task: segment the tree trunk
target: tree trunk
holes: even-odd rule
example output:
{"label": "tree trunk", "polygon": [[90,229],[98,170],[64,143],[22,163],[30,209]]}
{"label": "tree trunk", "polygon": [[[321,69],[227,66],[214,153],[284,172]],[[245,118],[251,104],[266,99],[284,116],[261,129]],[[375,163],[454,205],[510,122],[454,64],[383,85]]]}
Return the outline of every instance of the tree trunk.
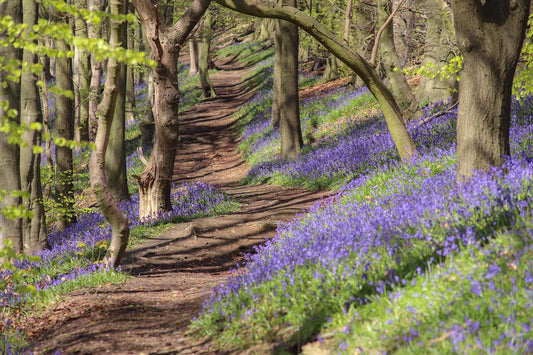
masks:
{"label": "tree trunk", "polygon": [[[100,91],[100,84],[102,77],[102,63],[93,56],[90,57],[91,75],[89,99],[89,135],[91,139],[94,137],[97,129],[97,109]],[[102,38],[102,26],[98,24],[88,23],[88,37],[94,39]],[[104,4],[104,0],[88,0],[89,11],[103,11]]]}
{"label": "tree trunk", "polygon": [[[19,152],[19,146],[8,142],[10,133],[0,132],[0,249],[3,245],[5,240],[12,241],[15,251],[19,252],[23,250],[23,245],[21,227],[21,220],[12,218],[4,214],[5,207],[12,207],[20,205],[20,198],[10,195],[10,192],[20,190]],[[8,73],[4,70],[0,70],[0,82],[5,83],[5,87],[0,84],[0,102],[8,102],[8,110],[4,110],[0,105],[0,126],[7,125],[19,125],[20,101],[20,83],[12,81],[6,77]],[[9,16],[18,24],[22,22],[22,7],[20,1],[15,0],[0,3],[0,17]],[[22,50],[10,46],[8,47],[0,46],[0,56],[8,60],[22,61]],[[8,111],[12,109],[18,112],[15,116],[8,117]],[[0,32],[0,39],[3,40],[8,36]],[[6,196],[2,196],[2,191],[6,192]]]}
{"label": "tree trunk", "polygon": [[209,54],[212,35],[212,18],[211,11],[207,11],[204,17],[204,22],[202,26],[201,35],[200,52],[198,64],[199,75],[201,83],[204,98],[211,97],[215,97],[216,95],[213,85],[209,77],[208,66],[209,62]]}
{"label": "tree trunk", "polygon": [[327,58],[326,63],[326,68],[323,75],[323,80],[328,81],[334,80],[339,78],[338,67],[337,58],[333,55],[331,55]]}
{"label": "tree trunk", "polygon": [[[134,71],[138,71],[137,66],[127,65],[126,68],[126,95],[125,114],[125,118],[126,122],[133,122],[135,119],[134,113],[136,108],[135,89],[136,84]],[[130,26],[126,25],[127,48],[136,51],[140,51],[136,46],[135,30],[136,24],[131,24]],[[131,6],[128,6],[128,11],[131,13],[135,12],[133,7],[130,3]]]}
{"label": "tree trunk", "polygon": [[[380,38],[376,38],[376,41],[379,41],[379,46],[382,63],[393,95],[400,106],[408,120],[419,118],[422,114],[419,108],[418,103],[406,80],[405,76],[401,70],[401,62],[397,54],[394,42],[393,21],[390,21],[385,27]],[[385,24],[391,13],[392,0],[377,0],[378,23],[381,25]]]}
{"label": "tree trunk", "polygon": [[486,170],[493,166],[501,166],[506,156],[510,155],[509,138],[512,81],[524,38],[531,0],[488,0],[482,1],[464,0],[453,2],[453,12],[458,45],[463,57],[463,67],[459,89],[459,105],[457,131],[458,180],[468,178],[476,170]]}
{"label": "tree trunk", "polygon": [[[73,177],[73,158],[72,149],[67,145],[56,145],[56,199],[65,212],[60,215],[58,228],[63,231],[69,226],[76,221],[74,210]],[[74,138],[74,103],[72,97],[68,97],[64,95],[58,95],[56,103],[56,115],[55,134],[56,138],[72,141]],[[72,59],[58,57],[56,60],[56,73],[57,87],[63,92],[68,91],[73,94],[74,90],[73,83]],[[70,48],[61,39],[56,42],[56,48],[61,51],[66,51]],[[65,18],[59,21],[67,21]]]}
{"label": "tree trunk", "polygon": [[[108,185],[111,193],[115,200],[119,202],[130,198],[128,189],[126,163],[125,138],[125,123],[126,117],[125,113],[126,107],[126,84],[127,80],[126,75],[127,71],[125,63],[113,64],[118,66],[118,76],[116,84],[116,101],[114,111],[114,116],[110,125],[110,131],[108,144],[106,152],[106,172]],[[118,42],[123,48],[127,47],[126,43],[127,39],[126,24],[123,22],[118,25],[119,29],[119,33]],[[128,0],[121,0],[126,4]]]}
{"label": "tree trunk", "polygon": [[[78,71],[77,92],[79,100],[78,109],[78,121],[76,135],[76,140],[81,141],[89,141],[89,98],[91,77],[90,60],[90,53],[81,47],[76,50],[78,50]],[[87,25],[81,16],[77,16],[75,20],[76,34],[81,37],[88,37]],[[84,9],[87,8],[87,0],[77,0],[76,5],[80,8]]]}
{"label": "tree trunk", "polygon": [[[128,219],[120,210],[108,187],[105,170],[106,156],[107,147],[116,108],[116,101],[118,89],[117,85],[119,81],[120,71],[119,65],[114,58],[109,58],[107,69],[103,98],[98,107],[98,127],[95,140],[96,150],[92,152],[90,163],[90,177],[92,189],[96,196],[100,208],[111,226],[112,234],[112,239],[104,260],[105,263],[112,266],[118,266],[126,249],[129,237],[129,223]],[[110,39],[110,45],[116,47],[120,46],[120,24],[114,20],[111,20]],[[118,15],[120,7],[125,14],[126,4],[118,0],[110,2],[109,6],[111,15]]]}
{"label": "tree trunk", "polygon": [[353,0],[348,0],[347,3],[345,11],[345,16],[344,27],[343,38],[345,42],[345,43],[349,44],[349,39],[351,23],[352,18]]}
{"label": "tree trunk", "polygon": [[209,5],[211,0],[195,0],[184,14],[174,25],[167,28],[157,12],[157,7],[149,0],[133,0],[133,4],[140,16],[146,36],[148,40],[157,64],[153,70],[154,86],[154,103],[153,110],[155,125],[155,134],[154,145],[149,162],[142,174],[136,177],[139,183],[139,216],[141,220],[156,218],[160,211],[171,210],[170,191],[174,168],[175,155],[179,136],[179,119],[178,115],[179,95],[177,72],[177,64],[180,48]]}
{"label": "tree trunk", "polygon": [[[25,253],[29,254],[48,247],[41,179],[41,155],[33,152],[33,146],[41,147],[41,131],[31,129],[23,133],[23,140],[27,145],[20,148],[20,166],[21,190],[27,193],[28,197],[23,197],[23,205],[29,211],[33,211],[33,217],[22,219],[22,234]],[[42,113],[36,75],[28,71],[23,71],[21,78],[21,124],[30,127],[34,123],[43,123]],[[30,27],[37,23],[38,11],[37,3],[33,0],[23,0],[23,22]],[[38,60],[37,55],[25,49],[23,55],[23,62],[36,64]]]}
{"label": "tree trunk", "polygon": [[279,127],[280,123],[280,97],[281,93],[282,73],[282,62],[281,58],[282,54],[282,37],[280,25],[281,20],[275,20],[276,22],[274,33],[274,53],[273,76],[273,90],[271,120],[271,127]]}
{"label": "tree trunk", "polygon": [[[452,22],[451,15],[448,10],[448,5],[442,0],[425,0],[425,12],[428,19],[424,47],[424,57],[422,63],[425,67],[430,66],[440,71],[455,55],[454,52],[455,35]],[[452,96],[457,96],[453,93],[457,88],[456,74],[451,74],[448,78],[442,77],[439,74],[435,77],[423,76],[417,92],[417,97],[420,102],[432,102],[447,101]]]}
{"label": "tree trunk", "polygon": [[190,66],[189,75],[194,75],[198,73],[199,57],[199,41],[195,38],[194,37],[189,40],[190,62]]}
{"label": "tree trunk", "polygon": [[373,66],[365,60],[342,41],[336,38],[334,34],[318,22],[304,13],[292,7],[280,7],[271,3],[263,3],[246,0],[215,0],[219,5],[253,16],[283,19],[296,24],[320,42],[333,54],[353,70],[362,80],[375,97],[383,112],[391,135],[402,160],[408,162],[416,153],[416,148],[407,130],[400,110],[391,93],[377,74]]}
{"label": "tree trunk", "polygon": [[[303,145],[303,141],[300,123],[299,101],[298,90],[298,53],[299,41],[298,26],[286,21],[280,21],[281,43],[281,89],[279,97],[280,103],[280,122],[281,144],[281,159],[288,159],[293,158],[300,154],[301,149]],[[296,6],[296,0],[283,0],[283,5]]]}

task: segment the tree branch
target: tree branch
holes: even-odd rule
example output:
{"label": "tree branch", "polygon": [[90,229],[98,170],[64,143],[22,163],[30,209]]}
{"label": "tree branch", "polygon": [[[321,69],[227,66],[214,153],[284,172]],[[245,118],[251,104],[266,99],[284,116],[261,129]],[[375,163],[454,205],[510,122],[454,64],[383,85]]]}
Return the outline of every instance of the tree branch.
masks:
{"label": "tree branch", "polygon": [[377,53],[379,42],[383,32],[390,23],[395,15],[399,10],[405,1],[406,0],[401,0],[398,5],[395,9],[389,16],[377,33],[376,36],[374,43],[370,60],[371,65],[375,65],[375,60]]}

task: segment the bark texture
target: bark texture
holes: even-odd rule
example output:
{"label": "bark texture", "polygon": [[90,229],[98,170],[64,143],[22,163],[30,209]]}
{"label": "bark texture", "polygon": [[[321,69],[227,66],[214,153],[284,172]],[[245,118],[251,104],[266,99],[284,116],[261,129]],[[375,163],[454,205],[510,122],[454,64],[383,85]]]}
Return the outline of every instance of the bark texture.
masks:
{"label": "bark texture", "polygon": [[416,153],[416,148],[405,126],[401,111],[391,93],[377,74],[373,66],[317,21],[297,9],[285,6],[281,7],[269,2],[256,2],[249,0],[216,0],[220,5],[252,16],[276,18],[282,19],[296,24],[320,42],[333,54],[342,61],[358,75],[376,98],[384,114],[390,132],[400,156],[403,161],[409,161]]}
{"label": "bark texture", "polygon": [[[73,160],[72,149],[67,145],[56,145],[56,200],[65,212],[60,215],[58,227],[60,230],[64,230],[69,226],[76,221],[73,209],[74,196],[73,191]],[[72,98],[64,95],[58,95],[56,103],[56,112],[55,137],[64,139],[71,142],[74,138],[74,102]],[[56,58],[56,74],[57,86],[60,90],[74,92],[73,79],[72,58]],[[56,43],[56,48],[62,51],[70,50],[64,41],[58,40]],[[63,21],[68,21],[64,18]]]}
{"label": "bark texture", "polygon": [[190,63],[189,75],[193,75],[198,73],[199,51],[199,41],[195,38],[194,37],[189,40]]}
{"label": "bark texture", "polygon": [[[112,123],[110,127],[110,131],[108,146],[106,152],[106,172],[108,185],[112,195],[116,201],[128,200],[130,198],[128,189],[126,163],[125,136],[126,107],[127,77],[127,69],[125,63],[118,63],[118,77],[116,85],[116,101]],[[118,44],[124,48],[127,47],[127,40],[126,23],[120,23],[118,26]],[[126,4],[128,0],[121,0]]]}
{"label": "bark texture", "polygon": [[209,55],[211,43],[212,35],[212,27],[213,21],[211,11],[207,11],[204,16],[204,19],[200,33],[201,33],[201,37],[200,50],[198,61],[198,70],[204,98],[211,97],[215,97],[216,95],[213,85],[209,77]]}
{"label": "bark texture", "polygon": [[474,170],[486,170],[493,166],[501,166],[506,156],[510,155],[509,138],[512,81],[523,42],[530,8],[530,0],[489,0],[483,1],[466,0],[453,2],[453,13],[458,44],[464,59],[459,88],[459,105],[457,131],[458,180],[470,177]]}
{"label": "bark texture", "polygon": [[272,127],[279,127],[280,123],[280,102],[281,86],[282,82],[281,79],[282,63],[281,59],[282,53],[281,54],[282,46],[282,36],[280,26],[280,20],[276,20],[276,24],[274,32],[274,53],[273,76],[273,94],[272,101],[271,124]]}
{"label": "bark texture", "polygon": [[419,118],[422,114],[418,106],[418,103],[406,80],[405,76],[401,70],[401,61],[397,53],[394,39],[393,20],[386,22],[392,14],[392,1],[386,0],[378,0],[377,5],[378,23],[384,26],[381,36],[376,36],[376,41],[379,41],[378,45],[382,64],[385,71],[389,86],[396,101],[404,112],[404,117],[409,120]]}
{"label": "bark texture", "polygon": [[[20,199],[9,194],[12,191],[16,191],[20,190],[19,152],[19,146],[9,142],[9,134],[0,132],[0,193],[6,193],[0,200],[0,249],[5,240],[10,240],[17,252],[23,249],[20,219],[13,219],[3,214],[1,210],[7,207],[20,205]],[[5,87],[0,84],[0,102],[8,102],[8,110],[13,109],[20,113],[20,83],[14,81],[8,80],[6,71],[0,69],[0,82],[5,83]],[[0,3],[0,17],[9,16],[17,23],[20,23],[22,19],[22,7],[20,1],[15,0]],[[20,61],[22,58],[22,51],[11,46],[5,47],[0,45],[0,55],[8,60],[16,60]],[[19,124],[19,115],[12,117],[7,116],[8,112],[0,106],[0,120],[6,120],[7,124]],[[0,39],[4,40],[8,37],[0,33]]]}
{"label": "bark texture", "polygon": [[[102,67],[102,63],[93,56],[90,57],[91,75],[89,99],[89,135],[91,139],[95,136],[97,128],[97,114],[98,98],[100,91],[100,84],[102,77],[103,70]],[[89,38],[95,39],[102,38],[102,26],[100,25],[89,23],[88,26],[88,32]],[[104,0],[88,0],[88,5],[89,11],[103,11],[104,7]]]}
{"label": "bark texture", "polygon": [[[283,20],[279,22],[281,37],[281,89],[279,97],[280,111],[281,155],[281,159],[290,159],[299,155],[303,145],[303,141],[300,123],[299,101],[298,90],[298,55],[299,39],[298,26],[289,22]],[[283,5],[296,6],[296,0],[283,0]]]}
{"label": "bark texture", "polygon": [[153,112],[155,124],[155,135],[153,148],[149,163],[141,175],[137,177],[139,184],[139,216],[141,220],[157,217],[159,212],[171,209],[170,191],[177,145],[179,136],[179,123],[178,108],[180,95],[179,91],[177,73],[177,61],[179,53],[179,49],[184,43],[188,35],[203,15],[211,1],[207,0],[195,0],[181,18],[171,26],[166,26],[163,20],[158,13],[157,8],[150,0],[133,0],[134,5],[140,17],[146,37],[149,42],[156,64],[153,70],[154,94],[154,103]]}
{"label": "bark texture", "polygon": [[[104,89],[104,95],[102,100],[98,107],[98,126],[97,133],[95,138],[96,150],[92,152],[90,163],[90,174],[91,186],[95,194],[99,206],[107,220],[111,224],[112,238],[104,260],[107,265],[118,266],[128,243],[129,235],[129,223],[128,219],[120,210],[116,201],[113,197],[109,189],[105,172],[106,152],[116,107],[117,91],[117,85],[119,81],[120,68],[115,59],[109,58]],[[120,24],[111,19],[110,40],[111,46],[119,46]],[[125,5],[118,0],[113,0],[109,5],[111,14],[119,15],[119,8],[125,9]]]}
{"label": "bark texture", "polygon": [[[89,141],[89,98],[91,78],[90,59],[90,53],[82,48],[77,48],[77,86],[76,93],[78,98],[77,113],[78,118],[75,137],[79,141]],[[88,33],[86,24],[83,18],[79,16],[75,18],[76,35],[83,37],[87,37]],[[77,0],[76,5],[80,8],[87,8],[87,0]]]}
{"label": "bark texture", "polygon": [[[456,52],[455,41],[455,33],[453,26],[451,15],[451,11],[444,0],[425,0],[425,12],[428,19],[427,24],[424,48],[424,57],[422,63],[423,66],[433,65],[436,70],[440,70],[454,57]],[[457,75],[453,74],[448,78],[423,76],[417,92],[417,97],[420,102],[430,102],[447,101],[451,96],[456,97]]]}
{"label": "bark texture", "polygon": [[[33,153],[33,146],[41,146],[41,131],[29,129],[23,135],[23,141],[28,144],[20,148],[20,166],[21,190],[27,192],[30,197],[23,198],[22,202],[26,209],[33,212],[33,218],[22,218],[22,232],[24,252],[28,254],[41,250],[48,247],[41,179],[41,155]],[[30,127],[32,123],[42,123],[43,119],[37,82],[37,78],[32,72],[24,71],[21,77],[21,124]],[[33,0],[23,0],[23,22],[31,26],[37,23],[38,13],[37,3]],[[23,55],[23,62],[36,64],[38,60],[37,55],[25,49]]]}

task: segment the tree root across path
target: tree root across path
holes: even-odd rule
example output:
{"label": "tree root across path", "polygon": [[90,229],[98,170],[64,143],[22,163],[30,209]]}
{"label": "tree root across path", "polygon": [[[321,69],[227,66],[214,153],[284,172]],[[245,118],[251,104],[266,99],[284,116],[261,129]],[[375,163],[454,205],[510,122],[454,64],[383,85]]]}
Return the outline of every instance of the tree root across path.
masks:
{"label": "tree root across path", "polygon": [[92,354],[217,354],[204,340],[195,340],[186,334],[190,320],[200,311],[202,303],[213,287],[223,283],[229,275],[229,270],[243,260],[243,254],[253,251],[253,246],[274,235],[278,222],[287,220],[304,211],[328,193],[268,185],[244,186],[240,184],[249,169],[237,150],[234,112],[254,94],[241,81],[246,70],[231,64],[221,64],[222,70],[212,77],[217,95],[182,113],[183,124],[175,171],[176,182],[201,181],[216,185],[241,202],[241,209],[233,214],[200,219],[177,225],[163,234],[128,252],[123,269],[134,276],[125,283],[75,292],[31,321],[34,353],[54,353],[59,349],[61,353]]}

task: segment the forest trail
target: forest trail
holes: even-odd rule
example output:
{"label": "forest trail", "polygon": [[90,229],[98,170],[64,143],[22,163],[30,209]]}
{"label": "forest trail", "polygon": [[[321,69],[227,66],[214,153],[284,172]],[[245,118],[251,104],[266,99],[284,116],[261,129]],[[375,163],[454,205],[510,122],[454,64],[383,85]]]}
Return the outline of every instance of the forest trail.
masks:
{"label": "forest trail", "polygon": [[32,322],[34,349],[35,354],[54,353],[58,350],[63,354],[216,354],[205,341],[191,339],[186,333],[191,319],[197,315],[204,300],[214,286],[222,284],[229,275],[229,270],[238,262],[243,262],[243,254],[253,251],[253,246],[274,235],[278,222],[287,220],[309,208],[316,201],[327,196],[327,192],[313,192],[301,189],[266,185],[244,186],[239,183],[250,168],[243,160],[237,148],[233,113],[254,94],[241,81],[247,70],[234,63],[220,63],[221,70],[211,77],[218,97],[206,100],[182,113],[183,124],[175,169],[176,182],[201,181],[216,185],[241,202],[240,210],[232,214],[201,219],[177,225],[163,234],[128,252],[123,269],[134,276],[123,284],[83,290],[73,293],[64,301],[57,303]]}

